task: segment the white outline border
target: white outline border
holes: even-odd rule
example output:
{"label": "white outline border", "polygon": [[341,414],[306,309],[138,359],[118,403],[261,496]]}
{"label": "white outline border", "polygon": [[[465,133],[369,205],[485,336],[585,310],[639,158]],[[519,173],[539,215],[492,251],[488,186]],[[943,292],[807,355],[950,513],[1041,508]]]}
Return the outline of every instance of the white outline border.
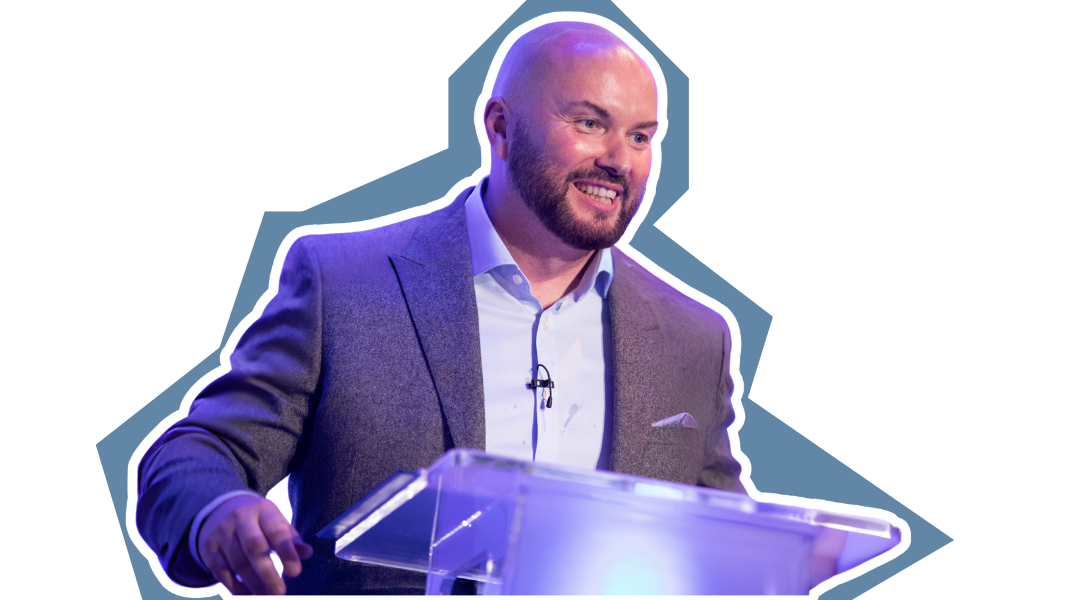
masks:
{"label": "white outline border", "polygon": [[[651,69],[657,84],[659,125],[652,142],[653,163],[639,211],[616,246],[651,273],[683,294],[718,313],[725,319],[731,332],[732,347],[729,368],[733,381],[732,406],[736,416],[728,431],[732,455],[743,467],[740,479],[753,500],[843,513],[887,521],[902,532],[900,543],[888,551],[854,568],[830,578],[810,591],[809,598],[815,598],[836,586],[851,580],[901,555],[910,545],[910,528],[906,522],[886,510],[758,491],[751,480],[751,463],[741,449],[738,433],[745,419],[742,403],[744,385],[739,367],[742,346],[740,329],[734,316],[726,306],[686,284],[662,269],[629,245],[644,217],[651,209],[662,163],[661,142],[667,130],[667,87],[663,72],[656,60],[638,41],[621,27],[608,19],[592,13],[554,12],[535,17],[519,26],[508,34],[495,54],[474,109],[474,124],[481,148],[485,148],[486,136],[483,114],[494,85],[495,78],[509,48],[521,35],[544,24],[561,21],[579,21],[601,26],[616,35],[640,56]],[[262,313],[269,302],[276,294],[281,270],[286,254],[296,240],[307,235],[365,231],[429,213],[447,206],[464,190],[490,172],[490,153],[481,151],[481,167],[471,175],[459,181],[440,199],[395,213],[360,222],[301,226],[291,231],[282,242],[274,259],[267,291],[263,293],[251,312],[238,323],[219,353],[220,365],[204,375],[186,393],[178,410],[164,419],[140,442],[128,463],[128,490],[126,510],[127,535],[147,561],[156,577],[168,591],[186,598],[202,598],[220,594],[231,598],[231,593],[220,583],[204,588],[189,588],[173,582],[165,573],[156,555],[138,533],[135,519],[137,495],[138,465],[148,449],[171,425],[186,416],[195,397],[206,386],[229,371],[229,359],[243,333]]]}

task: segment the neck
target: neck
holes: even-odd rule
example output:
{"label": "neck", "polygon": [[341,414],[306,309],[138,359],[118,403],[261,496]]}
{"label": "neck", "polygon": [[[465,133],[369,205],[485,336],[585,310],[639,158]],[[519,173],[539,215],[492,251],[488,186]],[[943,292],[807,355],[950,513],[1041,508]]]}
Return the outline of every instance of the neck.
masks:
{"label": "neck", "polygon": [[492,173],[483,199],[485,208],[493,226],[517,264],[529,281],[533,293],[545,309],[564,296],[578,285],[595,251],[577,249],[567,245],[544,226],[505,179]]}

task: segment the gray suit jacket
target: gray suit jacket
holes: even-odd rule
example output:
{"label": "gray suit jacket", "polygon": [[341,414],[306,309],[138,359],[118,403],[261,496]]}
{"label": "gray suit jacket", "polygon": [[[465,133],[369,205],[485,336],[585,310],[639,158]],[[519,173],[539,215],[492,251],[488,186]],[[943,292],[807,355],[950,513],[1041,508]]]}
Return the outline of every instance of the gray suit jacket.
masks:
{"label": "gray suit jacket", "polygon": [[[214,579],[194,562],[186,541],[192,520],[202,507],[222,493],[247,487],[263,494],[287,475],[296,528],[316,548],[300,576],[287,582],[289,593],[423,592],[424,578],[413,573],[349,563],[333,556],[333,544],[315,537],[317,532],[395,471],[424,468],[451,448],[485,448],[485,421],[477,311],[463,206],[470,189],[441,211],[371,231],[300,238],[287,254],[276,296],[243,335],[231,359],[231,371],[208,386],[193,403],[189,416],[175,424],[149,449],[140,464],[137,521],[140,532],[174,579],[187,585],[210,585]],[[726,428],[731,422],[730,333],[721,317],[671,288],[615,249],[613,278],[608,294],[614,369],[614,422],[611,461],[613,471],[740,491],[739,466],[730,453]],[[693,414],[699,429],[650,427],[652,422],[683,412]]]}

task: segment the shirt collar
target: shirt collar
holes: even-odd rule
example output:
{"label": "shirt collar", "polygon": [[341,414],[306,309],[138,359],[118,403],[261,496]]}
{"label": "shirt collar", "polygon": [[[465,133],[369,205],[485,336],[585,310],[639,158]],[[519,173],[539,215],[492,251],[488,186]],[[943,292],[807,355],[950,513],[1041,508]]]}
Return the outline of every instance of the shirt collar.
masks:
{"label": "shirt collar", "polygon": [[[465,203],[466,223],[472,260],[472,271],[474,277],[503,265],[509,265],[520,272],[519,268],[491,223],[483,202],[482,194],[487,188],[486,176],[473,190]],[[575,301],[593,288],[602,299],[606,299],[613,272],[613,264],[610,247],[600,251],[598,258],[590,261],[582,280],[572,293]]]}

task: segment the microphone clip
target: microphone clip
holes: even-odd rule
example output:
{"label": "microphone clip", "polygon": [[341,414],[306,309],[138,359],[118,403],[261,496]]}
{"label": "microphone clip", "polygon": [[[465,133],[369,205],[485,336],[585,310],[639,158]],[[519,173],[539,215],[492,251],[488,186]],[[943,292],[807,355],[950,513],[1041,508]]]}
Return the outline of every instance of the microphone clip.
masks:
{"label": "microphone clip", "polygon": [[527,383],[527,387],[530,389],[544,388],[543,396],[546,400],[546,408],[552,408],[552,391],[554,387],[554,381],[550,378],[550,374],[546,366],[538,363],[537,370],[537,377],[539,377],[539,369],[543,368],[547,379],[532,379]]}

